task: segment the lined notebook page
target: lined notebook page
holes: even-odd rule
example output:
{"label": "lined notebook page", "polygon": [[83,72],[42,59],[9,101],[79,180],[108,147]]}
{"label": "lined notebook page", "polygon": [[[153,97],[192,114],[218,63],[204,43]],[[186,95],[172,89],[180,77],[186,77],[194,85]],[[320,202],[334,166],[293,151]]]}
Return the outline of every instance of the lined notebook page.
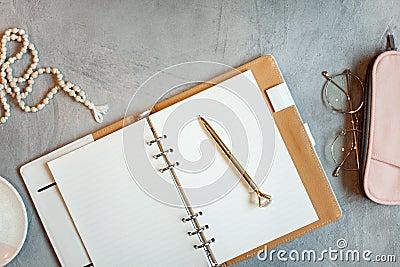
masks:
{"label": "lined notebook page", "polygon": [[[193,96],[152,115],[151,118],[158,132],[168,134],[168,138],[164,141],[167,146],[175,149],[169,158],[182,162],[176,170],[192,205],[200,205],[197,209],[204,212],[200,218],[201,223],[210,225],[205,233],[208,238],[215,237],[216,242],[211,245],[213,252],[220,263],[224,262],[317,220],[317,215],[274,122],[268,106],[250,70],[221,84]],[[197,115],[205,116],[216,131],[243,165],[249,174],[259,184],[262,191],[272,195],[273,200],[269,207],[259,208],[247,186],[241,182],[235,170],[227,164],[227,160],[215,146],[207,147],[209,138],[196,119]],[[221,109],[213,113],[213,103],[210,99],[220,103]],[[234,144],[235,135],[240,135],[241,130],[245,138]],[[224,128],[224,122],[227,127],[231,124],[236,127],[228,129]],[[202,162],[202,157],[210,163]],[[232,123],[239,121],[239,125]],[[231,184],[235,185],[229,190]]]}
{"label": "lined notebook page", "polygon": [[[202,251],[197,251],[192,247],[199,242],[195,237],[189,237],[186,232],[194,230],[187,224],[183,224],[180,219],[186,216],[185,210],[168,206],[153,199],[143,192],[132,178],[125,162],[124,151],[129,154],[135,154],[135,163],[137,172],[147,179],[150,183],[159,177],[148,159],[148,154],[156,151],[143,151],[144,140],[150,140],[151,136],[143,120],[125,128],[125,136],[121,130],[71,153],[48,163],[69,211],[92,261],[96,267],[109,266],[207,266],[207,260]],[[167,188],[170,197],[179,201],[176,191]]]}

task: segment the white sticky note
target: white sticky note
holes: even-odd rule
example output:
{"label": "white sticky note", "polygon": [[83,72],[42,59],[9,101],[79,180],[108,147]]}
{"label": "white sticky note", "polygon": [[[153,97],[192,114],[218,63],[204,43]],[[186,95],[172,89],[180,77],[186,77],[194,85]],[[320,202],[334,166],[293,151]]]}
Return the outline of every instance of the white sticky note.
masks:
{"label": "white sticky note", "polygon": [[275,112],[277,112],[289,107],[295,104],[291,94],[288,88],[286,83],[282,83],[280,84],[275,86],[267,90],[266,91],[266,92]]}

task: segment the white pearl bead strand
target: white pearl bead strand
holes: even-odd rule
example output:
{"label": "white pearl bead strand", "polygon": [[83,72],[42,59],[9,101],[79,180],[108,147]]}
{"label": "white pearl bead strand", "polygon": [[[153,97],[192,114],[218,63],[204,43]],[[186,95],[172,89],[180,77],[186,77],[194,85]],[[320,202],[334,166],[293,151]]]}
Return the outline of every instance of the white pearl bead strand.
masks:
{"label": "white pearl bead strand", "polygon": [[[103,120],[103,115],[108,111],[108,105],[96,106],[87,97],[86,93],[77,85],[63,79],[63,75],[58,68],[50,67],[45,67],[37,68],[39,60],[38,52],[34,44],[29,42],[28,36],[23,29],[13,28],[5,31],[1,39],[0,68],[0,105],[4,111],[0,118],[0,124],[4,124],[7,121],[11,114],[10,106],[7,101],[7,96],[15,100],[23,112],[38,112],[48,105],[55,95],[61,90],[65,92],[77,102],[81,103],[91,110],[96,121],[100,124]],[[27,106],[25,100],[32,91],[36,79],[43,74],[53,75],[56,78],[57,84],[49,90],[41,102],[33,106]],[[32,58],[32,62],[24,73],[19,77],[14,77],[13,74],[12,64],[21,59],[26,52],[30,54]],[[13,41],[23,44],[22,48],[13,55],[7,56],[7,43]],[[24,88],[21,88],[24,83]]]}

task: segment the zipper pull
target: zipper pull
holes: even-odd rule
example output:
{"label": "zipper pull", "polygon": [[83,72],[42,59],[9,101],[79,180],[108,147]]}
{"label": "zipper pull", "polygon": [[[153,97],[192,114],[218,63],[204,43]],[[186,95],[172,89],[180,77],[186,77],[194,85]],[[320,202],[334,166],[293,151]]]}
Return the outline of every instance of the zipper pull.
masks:
{"label": "zipper pull", "polygon": [[397,49],[395,45],[394,35],[392,33],[388,33],[387,36],[387,46],[386,50],[388,51],[393,50],[391,51],[396,51]]}

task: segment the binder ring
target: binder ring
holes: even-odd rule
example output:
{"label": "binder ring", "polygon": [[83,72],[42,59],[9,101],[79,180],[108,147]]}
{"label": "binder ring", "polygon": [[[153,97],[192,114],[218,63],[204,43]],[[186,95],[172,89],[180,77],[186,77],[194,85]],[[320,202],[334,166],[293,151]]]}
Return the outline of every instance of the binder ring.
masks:
{"label": "binder ring", "polygon": [[153,158],[156,159],[157,159],[162,156],[167,154],[168,153],[173,152],[173,149],[171,148],[169,149],[168,149],[160,153],[153,155]]}
{"label": "binder ring", "polygon": [[163,168],[162,168],[158,170],[162,173],[168,170],[172,169],[177,166],[179,166],[179,162],[175,162],[175,163],[169,165]]}
{"label": "binder ring", "polygon": [[211,244],[211,243],[215,242],[215,238],[211,238],[211,239],[198,245],[194,245],[195,250],[196,249],[199,249]]}
{"label": "binder ring", "polygon": [[182,222],[184,222],[184,223],[188,221],[190,221],[198,217],[199,216],[203,215],[203,213],[204,212],[200,211],[199,212],[189,216],[190,217],[182,218]]}
{"label": "binder ring", "polygon": [[147,142],[147,143],[149,146],[152,145],[152,144],[157,142],[161,140],[162,139],[166,139],[167,137],[167,135],[163,135],[158,137],[157,137]]}
{"label": "binder ring", "polygon": [[188,235],[191,236],[198,234],[209,228],[209,227],[208,225],[204,225],[204,226],[194,231],[188,232]]}

